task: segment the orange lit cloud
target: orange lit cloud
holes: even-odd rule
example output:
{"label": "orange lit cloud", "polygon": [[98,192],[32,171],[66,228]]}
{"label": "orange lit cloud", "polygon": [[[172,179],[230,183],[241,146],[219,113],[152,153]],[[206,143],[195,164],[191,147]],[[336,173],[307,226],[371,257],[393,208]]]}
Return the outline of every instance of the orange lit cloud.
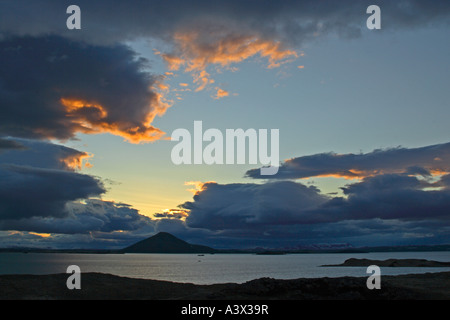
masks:
{"label": "orange lit cloud", "polygon": [[[74,98],[63,98],[59,101],[65,108],[67,113],[67,117],[71,119],[72,123],[76,124],[76,131],[88,134],[110,133],[125,138],[128,142],[132,143],[151,142],[162,138],[166,134],[159,129],[152,126],[151,123],[157,115],[162,116],[171,105],[164,97],[161,93],[155,93],[152,100],[152,108],[142,111],[142,118],[138,120],[124,118],[112,119],[107,108],[97,103],[85,101]],[[157,85],[164,89],[161,84]]]}
{"label": "orange lit cloud", "polygon": [[203,69],[200,73],[196,74],[193,75],[194,80],[193,81],[194,83],[198,85],[198,86],[195,90],[195,92],[198,92],[204,90],[207,86],[208,85],[214,83],[214,80],[210,78],[210,75],[204,70]]}
{"label": "orange lit cloud", "polygon": [[[313,177],[322,178],[342,178],[348,180],[353,180],[362,179],[367,177],[371,177],[380,174],[384,174],[389,172],[384,172],[380,170],[366,170],[348,169],[348,170],[332,173],[328,173],[318,174]],[[302,178],[302,179],[306,179],[310,177],[304,177],[306,178]]]}
{"label": "orange lit cloud", "polygon": [[92,164],[87,160],[93,157],[93,155],[91,155],[85,152],[81,152],[78,154],[73,154],[69,155],[61,160],[67,168],[74,170],[78,169],[79,171],[83,168],[92,168]]}
{"label": "orange lit cloud", "polygon": [[181,209],[166,209],[161,213],[157,213],[153,214],[154,217],[158,219],[174,219],[185,220],[185,219],[189,214],[189,210]]}
{"label": "orange lit cloud", "polygon": [[220,88],[216,87],[215,89],[217,90],[215,95],[214,98],[214,99],[218,99],[229,96],[229,92]]}
{"label": "orange lit cloud", "polygon": [[206,189],[206,187],[205,185],[209,183],[217,183],[214,181],[209,181],[205,182],[199,181],[188,181],[183,185],[190,186],[194,186],[194,188],[187,189],[187,191],[191,192],[195,195],[198,194]]}
{"label": "orange lit cloud", "polygon": [[257,56],[267,59],[268,63],[267,68],[275,68],[284,63],[290,62],[299,56],[296,51],[284,48],[280,42],[273,40],[267,40],[256,36],[250,35],[231,34],[224,32],[210,32],[207,36],[198,32],[193,31],[189,32],[177,32],[173,37],[175,48],[174,52],[165,54],[160,54],[168,66],[171,71],[183,69],[184,72],[192,73],[198,91],[204,90],[208,85],[215,82],[205,70],[209,65],[213,65],[217,67],[233,69],[232,65]]}
{"label": "orange lit cloud", "polygon": [[[400,174],[412,176],[420,176],[429,178],[433,177],[442,176],[450,173],[450,143],[414,148],[400,148],[378,149],[368,153],[349,154],[324,153],[304,156],[288,159],[281,165],[277,174],[270,177],[274,179],[301,179],[313,177],[330,177],[350,179],[358,179],[387,174]],[[268,178],[259,176],[259,169],[252,169],[246,172],[246,177],[259,178]]]}
{"label": "orange lit cloud", "polygon": [[43,233],[31,232],[27,232],[30,234],[38,236],[43,238],[47,238],[51,236],[51,234],[47,233]]}
{"label": "orange lit cloud", "polygon": [[160,90],[165,92],[169,91],[170,87],[169,85],[162,82],[159,82],[155,85],[157,85],[158,89],[160,89]]}
{"label": "orange lit cloud", "polygon": [[[28,49],[12,54],[0,49],[1,59],[5,65],[14,65],[20,68],[11,72],[1,72],[0,83],[11,83],[19,73],[27,77],[27,81],[20,81],[16,87],[12,87],[3,95],[5,98],[0,109],[0,118],[9,122],[0,128],[1,136],[16,136],[24,138],[66,140],[75,138],[77,133],[91,134],[108,133],[120,136],[133,143],[150,142],[161,138],[165,133],[151,125],[156,116],[162,116],[173,103],[165,96],[171,89],[164,81],[168,75],[155,75],[150,73],[146,58],[137,58],[137,53],[125,45],[107,46],[82,44],[60,37],[43,36],[39,37],[16,38],[0,42],[0,48],[20,46]],[[59,52],[61,59],[55,59],[55,52]],[[11,112],[12,108],[16,108],[21,112]],[[28,69],[22,69],[26,61]],[[47,70],[44,75],[41,70]]]}
{"label": "orange lit cloud", "polygon": [[430,174],[433,176],[440,176],[445,175],[450,173],[448,169],[447,170],[443,168],[439,169],[432,169],[430,170]]}
{"label": "orange lit cloud", "polygon": [[273,40],[263,40],[253,36],[231,35],[226,35],[216,34],[216,39],[207,44],[202,43],[202,39],[200,34],[195,32],[189,33],[177,33],[174,37],[179,53],[178,55],[172,54],[163,54],[162,56],[169,66],[170,70],[178,70],[181,66],[185,66],[185,71],[196,71],[204,70],[209,64],[218,65],[225,67],[234,63],[238,63],[255,56],[259,55],[269,60],[268,68],[273,68],[278,66],[288,58],[297,58],[298,54],[292,50],[282,48],[281,43]]}

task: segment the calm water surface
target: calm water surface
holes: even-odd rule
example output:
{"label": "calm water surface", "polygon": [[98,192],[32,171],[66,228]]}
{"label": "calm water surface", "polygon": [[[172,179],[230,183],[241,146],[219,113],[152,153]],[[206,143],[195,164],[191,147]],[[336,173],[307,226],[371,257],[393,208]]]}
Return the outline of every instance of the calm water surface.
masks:
{"label": "calm water surface", "polygon": [[[65,273],[68,266],[74,264],[79,266],[82,272],[98,272],[114,274],[121,276],[203,284],[234,282],[239,283],[262,277],[268,277],[280,279],[351,276],[367,277],[366,267],[320,267],[326,264],[339,264],[352,257],[384,260],[390,258],[405,259],[409,258],[442,261],[450,261],[450,252],[394,252],[392,253],[331,254],[297,254],[275,255],[235,254],[207,254],[203,255],[191,254],[77,254],[55,253],[0,253],[0,274],[42,274]],[[450,271],[450,268],[395,268],[381,267],[381,275],[389,275],[431,272]]]}

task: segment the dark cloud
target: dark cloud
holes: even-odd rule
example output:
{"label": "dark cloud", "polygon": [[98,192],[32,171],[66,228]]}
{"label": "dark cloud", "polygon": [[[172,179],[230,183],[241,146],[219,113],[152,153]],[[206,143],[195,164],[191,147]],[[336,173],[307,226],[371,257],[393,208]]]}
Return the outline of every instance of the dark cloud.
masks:
{"label": "dark cloud", "polygon": [[88,161],[90,155],[85,152],[80,151],[67,147],[43,141],[26,139],[13,138],[3,139],[3,140],[8,142],[8,144],[18,146],[14,148],[8,148],[2,153],[0,153],[0,164],[8,164],[20,166],[26,166],[47,169],[53,169],[71,171],[76,169],[80,169],[85,166],[89,166]]}
{"label": "dark cloud", "polygon": [[25,146],[16,141],[8,139],[0,138],[0,154],[3,150],[20,149],[25,149]]}
{"label": "dark cloud", "polygon": [[307,187],[301,184],[288,181],[282,181],[264,184],[231,184],[223,185],[215,183],[208,183],[203,186],[202,190],[194,196],[194,201],[184,203],[182,207],[191,211],[186,220],[188,227],[205,228],[212,230],[238,229],[253,225],[288,224],[302,220],[306,221],[310,219],[309,210],[314,208],[328,200],[314,186]]}
{"label": "dark cloud", "polygon": [[[8,149],[0,155],[0,230],[10,230],[14,234],[20,234],[23,243],[54,246],[56,242],[62,246],[66,245],[80,247],[123,246],[141,239],[154,232],[154,221],[147,217],[142,215],[128,204],[117,203],[89,198],[100,196],[106,191],[102,181],[95,177],[77,172],[83,165],[83,159],[86,154],[77,150],[48,142],[23,139],[7,139],[24,147],[19,149]],[[39,234],[52,234],[43,236]]]}
{"label": "dark cloud", "polygon": [[[82,29],[75,32],[66,29],[66,8],[73,3],[69,1],[25,1],[3,0],[0,6],[0,30],[6,34],[35,35],[54,33],[69,37],[97,42],[107,42],[112,43],[144,37],[172,40],[174,34],[183,30],[199,32],[205,35],[216,30],[227,30],[227,33],[251,34],[297,44],[320,35],[332,32],[347,36],[359,35],[367,19],[366,8],[374,2],[368,1],[338,1],[289,0],[281,2],[269,1],[257,3],[245,0],[217,1],[206,0],[186,1],[179,0],[163,1],[141,1],[113,2],[102,0],[93,1],[83,0],[76,1],[82,12]],[[388,29],[424,25],[437,21],[444,21],[450,12],[450,4],[446,1],[433,1],[417,0],[395,1],[381,0],[376,3],[382,8],[383,28]]]}
{"label": "dark cloud", "polygon": [[0,156],[0,230],[10,231],[11,239],[21,238],[24,244],[48,245],[53,246],[57,243],[61,246],[67,245],[72,246],[93,247],[98,246],[121,247],[146,237],[155,231],[155,221],[141,214],[130,205],[89,198],[100,196],[106,191],[102,181],[95,177],[78,172],[85,164],[86,153],[67,147],[44,141],[14,138],[5,138],[7,148]]}
{"label": "dark cloud", "polygon": [[419,190],[431,186],[428,182],[419,180],[417,177],[397,174],[385,174],[372,177],[364,178],[362,182],[350,184],[343,188],[344,194],[349,195],[358,195],[365,194],[377,192],[389,192],[395,190]]}
{"label": "dark cloud", "polygon": [[406,175],[410,175],[426,177],[431,177],[432,175],[429,170],[419,166],[413,166],[406,168],[405,173]]}
{"label": "dark cloud", "polygon": [[16,37],[3,39],[0,44],[0,134],[26,138],[63,139],[73,138],[76,133],[102,133],[106,132],[121,136],[132,142],[150,141],[160,138],[164,133],[150,125],[155,116],[163,114],[168,105],[163,102],[161,95],[153,89],[159,79],[145,70],[147,63],[127,47],[122,45],[106,46],[89,45],[71,41],[55,36],[33,37]]}
{"label": "dark cloud", "polygon": [[[297,229],[301,238],[325,237],[329,239],[332,235],[347,241],[360,241],[365,240],[371,242],[378,240],[386,241],[390,238],[397,243],[403,243],[409,241],[423,241],[433,239],[448,242],[450,222],[450,198],[448,178],[450,169],[450,143],[416,148],[397,148],[378,150],[364,154],[344,154],[326,153],[294,158],[285,161],[280,167],[277,175],[263,178],[294,179],[325,176],[342,177],[350,179],[359,178],[359,182],[349,184],[342,188],[344,196],[330,195],[328,200],[305,212],[301,208],[291,215],[297,218],[292,220],[293,227],[290,231],[285,228],[274,225],[275,229],[283,229],[286,235]],[[262,178],[258,170],[252,169],[247,172],[247,177]]]}
{"label": "dark cloud", "polygon": [[134,231],[144,229],[148,232],[154,231],[154,222],[149,218],[140,214],[137,210],[127,205],[112,202],[93,199],[89,199],[81,203],[72,202],[67,205],[67,215],[64,217],[35,217],[19,220],[6,220],[0,221],[0,229],[5,230],[30,231],[40,233],[79,234],[85,234],[97,232],[105,233]]}
{"label": "dark cloud", "polygon": [[106,192],[99,180],[93,177],[88,175],[60,170],[37,168],[13,165],[0,165],[0,219],[16,219],[27,218],[35,216],[46,217],[63,217],[68,215],[65,206],[67,202],[99,195]]}
{"label": "dark cloud", "polygon": [[185,211],[187,210],[177,209],[167,209],[162,212],[155,213],[152,215],[156,218],[176,219],[182,219],[188,216],[188,212]]}
{"label": "dark cloud", "polygon": [[325,153],[299,157],[286,160],[280,167],[277,174],[270,176],[260,176],[260,169],[252,169],[246,172],[246,176],[251,178],[272,179],[295,179],[322,176],[328,176],[343,177],[352,179],[385,173],[396,173],[419,174],[424,176],[428,176],[434,172],[439,174],[450,172],[450,143],[441,144],[416,148],[404,148],[380,149],[364,154],[347,154]]}
{"label": "dark cloud", "polygon": [[446,188],[450,188],[450,174],[448,174],[443,176],[442,176],[440,180],[436,183],[440,186],[442,186]]}
{"label": "dark cloud", "polygon": [[67,217],[66,202],[102,195],[105,191],[103,184],[98,178],[76,172],[75,168],[82,163],[82,159],[87,154],[70,148],[56,145],[51,143],[21,139],[7,140],[21,145],[26,148],[10,149],[0,154],[0,220],[8,219],[17,220],[34,217]]}
{"label": "dark cloud", "polygon": [[194,201],[183,203],[183,207],[190,210],[190,214],[186,220],[186,226],[190,228],[200,228],[218,233],[223,237],[229,239],[233,238],[276,243],[302,241],[332,241],[338,239],[358,243],[364,238],[376,242],[376,235],[381,236],[386,240],[395,238],[399,243],[412,239],[432,238],[435,234],[448,241],[450,224],[450,192],[446,189],[433,189],[433,183],[410,176],[398,174],[386,174],[373,177],[367,177],[360,182],[351,184],[343,188],[345,197],[326,197],[315,188],[288,181],[273,182],[262,184],[235,184],[223,185],[208,183],[194,197]]}
{"label": "dark cloud", "polygon": [[375,218],[384,219],[401,219],[406,221],[421,220],[438,220],[448,224],[450,221],[450,192],[446,190],[427,189],[433,185],[413,177],[394,174],[388,174],[373,177],[365,178],[362,182],[353,184],[343,188],[347,198],[336,198],[321,208],[319,209],[331,216],[340,216],[341,220],[350,219],[371,219]]}
{"label": "dark cloud", "polygon": [[[331,153],[300,157],[287,160],[280,168],[276,178],[283,179],[306,178],[316,176],[334,176],[361,179],[342,187],[344,196],[321,193],[319,189],[288,180],[275,180],[260,184],[226,184],[206,183],[199,190],[192,201],[184,203],[182,207],[191,211],[185,223],[188,228],[200,228],[217,233],[231,243],[239,243],[239,239],[245,239],[251,243],[280,244],[300,242],[305,243],[317,241],[334,242],[339,241],[363,244],[364,243],[390,244],[448,242],[450,234],[450,175],[445,173],[450,171],[450,143],[417,148],[397,148],[375,151],[365,154],[337,154]],[[246,175],[255,178],[259,177],[259,171],[249,170]]]}
{"label": "dark cloud", "polygon": [[[190,242],[209,245],[219,248],[238,248],[258,246],[300,248],[310,244],[350,243],[357,246],[370,244],[383,245],[419,243],[448,243],[450,232],[450,192],[445,189],[428,190],[432,184],[414,177],[391,174],[365,178],[362,182],[347,185],[344,190],[345,197],[331,197],[322,195],[316,188],[289,181],[283,181],[260,184],[236,184],[222,185],[208,182],[195,196],[192,202],[186,202],[182,206],[190,211],[186,221],[166,217],[156,220],[142,215],[129,205],[99,200],[86,200],[81,203],[69,202],[66,217],[32,217],[19,220],[9,219],[0,220],[0,229],[36,233],[50,233],[54,241],[71,246],[120,248],[162,231],[169,232]],[[42,238],[41,243],[52,243],[46,238]],[[34,242],[41,239],[30,235]]]}

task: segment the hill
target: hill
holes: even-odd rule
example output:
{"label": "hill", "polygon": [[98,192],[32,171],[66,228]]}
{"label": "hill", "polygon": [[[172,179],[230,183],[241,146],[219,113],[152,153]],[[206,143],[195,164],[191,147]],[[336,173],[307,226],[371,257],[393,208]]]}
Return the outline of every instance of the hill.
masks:
{"label": "hill", "polygon": [[213,253],[217,251],[212,248],[206,246],[191,244],[176,237],[168,233],[164,232],[161,232],[153,236],[138,242],[121,250],[125,253]]}

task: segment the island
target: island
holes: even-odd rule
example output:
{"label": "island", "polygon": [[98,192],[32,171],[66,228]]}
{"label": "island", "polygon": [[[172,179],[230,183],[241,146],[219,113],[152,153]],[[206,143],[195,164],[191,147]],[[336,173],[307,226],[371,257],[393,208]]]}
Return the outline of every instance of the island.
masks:
{"label": "island", "polygon": [[125,253],[196,253],[200,254],[209,253],[214,253],[218,251],[208,246],[192,244],[178,238],[169,233],[165,232],[160,232],[155,235],[140,241],[119,251]]}
{"label": "island", "polygon": [[450,267],[450,262],[445,262],[428,260],[424,259],[393,259],[381,260],[363,259],[351,258],[344,261],[344,263],[335,265],[322,265],[322,267],[366,267],[371,265],[375,265],[381,267]]}

